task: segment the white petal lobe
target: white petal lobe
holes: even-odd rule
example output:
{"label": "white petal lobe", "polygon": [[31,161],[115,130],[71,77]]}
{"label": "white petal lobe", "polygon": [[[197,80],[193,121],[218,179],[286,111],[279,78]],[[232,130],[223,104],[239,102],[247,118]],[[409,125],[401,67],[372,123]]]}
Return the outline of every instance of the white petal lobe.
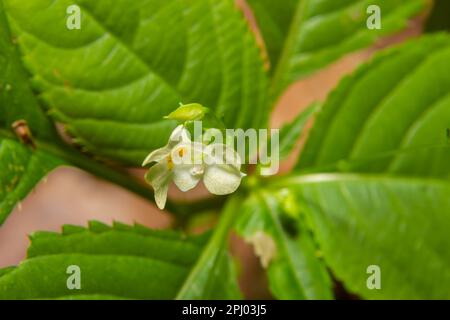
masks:
{"label": "white petal lobe", "polygon": [[163,160],[163,161],[159,162],[150,168],[148,172],[145,177],[145,178],[152,186],[154,190],[155,196],[155,201],[159,209],[163,209],[166,202],[168,189],[172,174],[172,172],[168,170],[167,161]]}
{"label": "white petal lobe", "polygon": [[164,185],[157,189],[155,189],[155,201],[159,209],[162,210],[164,209],[166,202],[169,185],[168,183]]}
{"label": "white petal lobe", "polygon": [[145,166],[153,162],[159,162],[166,157],[171,152],[171,148],[167,146],[164,147],[159,149],[157,149],[155,150],[148,155],[144,161],[142,165],[143,166]]}
{"label": "white petal lobe", "polygon": [[204,178],[204,183],[208,191],[216,195],[224,195],[232,193],[239,187],[242,177],[241,172],[234,167],[230,165],[212,165],[207,167],[205,171]]}
{"label": "white petal lobe", "polygon": [[201,175],[191,174],[196,171],[201,169],[189,165],[185,165],[183,166],[179,166],[174,168],[173,180],[176,185],[181,191],[185,192],[192,189],[197,185],[201,178]]}
{"label": "white petal lobe", "polygon": [[170,137],[169,140],[168,146],[173,147],[179,143],[186,142],[190,142],[190,135],[188,131],[183,125],[180,125],[175,128]]}

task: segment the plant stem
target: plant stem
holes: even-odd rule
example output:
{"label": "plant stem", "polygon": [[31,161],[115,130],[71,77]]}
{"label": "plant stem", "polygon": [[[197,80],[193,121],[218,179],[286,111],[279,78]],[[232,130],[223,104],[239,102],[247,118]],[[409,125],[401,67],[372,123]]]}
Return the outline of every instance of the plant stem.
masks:
{"label": "plant stem", "polygon": [[242,200],[239,195],[235,195],[230,197],[221,213],[219,221],[214,230],[214,232],[199,258],[194,266],[176,297],[177,300],[193,299],[200,298],[195,289],[198,285],[198,280],[205,271],[205,267],[213,261],[217,259],[223,249],[229,243],[227,243],[229,232],[238,213]]}

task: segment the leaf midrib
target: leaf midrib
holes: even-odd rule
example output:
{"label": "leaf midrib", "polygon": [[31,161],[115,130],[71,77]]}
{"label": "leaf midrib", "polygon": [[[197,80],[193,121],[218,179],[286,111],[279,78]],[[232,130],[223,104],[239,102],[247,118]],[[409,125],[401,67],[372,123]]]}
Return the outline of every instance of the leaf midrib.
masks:
{"label": "leaf midrib", "polygon": [[288,262],[296,280],[296,283],[303,297],[307,297],[305,288],[303,287],[303,283],[300,275],[298,274],[296,266],[293,260],[289,249],[287,245],[288,240],[286,236],[282,226],[271,206],[268,202],[267,199],[271,198],[271,195],[261,191],[256,193],[257,197],[258,197],[260,202],[265,206],[268,211],[272,221],[279,235],[282,239],[281,243],[283,247],[283,251],[285,252],[286,259]]}
{"label": "leaf midrib", "polygon": [[366,173],[362,174],[354,173],[318,173],[316,174],[297,174],[287,177],[282,177],[273,180],[268,186],[270,188],[278,188],[297,185],[308,184],[315,184],[345,181],[361,181],[361,180],[373,182],[394,181],[400,183],[405,183],[419,185],[423,185],[424,183],[436,185],[450,189],[448,180],[431,177],[403,176],[384,174],[376,174]]}
{"label": "leaf midrib", "polygon": [[280,80],[282,79],[284,71],[289,60],[289,55],[293,49],[293,47],[295,40],[295,32],[296,26],[302,23],[303,15],[304,8],[306,7],[310,0],[298,0],[297,6],[289,28],[287,40],[284,43],[278,62],[276,62],[276,66],[273,78],[271,82],[270,89],[271,94],[275,99],[277,94],[276,92],[277,86],[280,86]]}
{"label": "leaf midrib", "polygon": [[193,287],[198,274],[203,272],[203,267],[206,261],[210,261],[213,256],[213,265],[215,264],[219,256],[220,252],[227,244],[226,239],[228,239],[228,232],[232,225],[234,218],[237,213],[239,204],[241,200],[239,196],[234,196],[227,203],[220,217],[219,223],[216,226],[213,234],[201,253],[182,286],[175,297],[176,300],[184,299],[184,297]]}

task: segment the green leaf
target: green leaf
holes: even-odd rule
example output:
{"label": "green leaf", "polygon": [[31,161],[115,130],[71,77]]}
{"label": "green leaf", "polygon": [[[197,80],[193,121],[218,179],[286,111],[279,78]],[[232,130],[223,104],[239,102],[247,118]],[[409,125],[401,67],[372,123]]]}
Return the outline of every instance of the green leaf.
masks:
{"label": "green leaf", "polygon": [[[39,232],[32,235],[27,259],[15,268],[9,268],[0,273],[0,299],[106,299],[128,298],[135,299],[166,299],[195,297],[201,299],[228,299],[240,297],[233,266],[227,252],[222,232],[215,232],[211,238],[204,235],[195,237],[187,237],[172,231],[154,231],[141,226],[129,226],[117,223],[110,227],[98,222],[90,222],[88,229],[71,226],[65,226],[62,233]],[[81,290],[68,290],[66,283],[69,276],[66,272],[69,265],[76,265],[80,267],[81,275]]]}
{"label": "green leaf", "polygon": [[398,48],[381,53],[371,62],[363,66],[351,76],[344,79],[326,101],[317,117],[299,161],[298,168],[305,170],[318,171],[388,172],[394,174],[425,176],[450,177],[450,147],[447,135],[447,131],[450,126],[450,43],[450,36],[439,34],[410,42]]}
{"label": "green leaf", "polygon": [[0,138],[0,225],[4,222],[7,217],[14,208],[24,198],[47,173],[63,163],[64,162],[44,152],[38,151],[34,152],[29,148],[13,140]]}
{"label": "green leaf", "polygon": [[261,31],[269,57],[272,71],[276,66],[280,58],[283,47],[288,36],[290,27],[294,13],[301,0],[284,0],[283,2],[279,1],[263,0],[247,0],[257,21],[260,32]]}
{"label": "green leaf", "polygon": [[308,230],[300,220],[291,218],[286,214],[283,204],[274,194],[264,192],[260,194],[254,194],[247,200],[242,213],[236,225],[237,232],[249,242],[260,248],[258,252],[262,262],[266,265],[270,289],[276,298],[281,299],[329,299],[333,297],[331,280],[323,263],[317,256],[316,246]]}
{"label": "green leaf", "polygon": [[[72,164],[125,187],[130,190],[149,198],[153,198],[151,192],[117,170],[100,165],[79,153],[63,143],[56,132],[53,124],[42,110],[33,94],[24,69],[21,64],[18,51],[14,44],[17,40],[10,35],[3,7],[3,1],[0,1],[0,142],[3,151],[0,157],[0,166],[4,183],[0,185],[0,225],[10,212],[28,192],[32,190],[35,184],[59,164],[63,163]],[[25,120],[37,150],[27,148],[14,141],[15,137],[11,125],[18,120]]]}
{"label": "green leaf", "polygon": [[234,266],[226,249],[230,229],[232,226],[239,210],[241,200],[237,195],[229,200],[224,207],[219,221],[212,236],[195,265],[191,270],[181,289],[177,293],[176,298],[182,300],[211,299],[236,299],[241,297],[237,283]]}
{"label": "green leaf", "polygon": [[[416,15],[425,8],[426,0],[363,0],[289,0],[283,1],[261,0],[248,0],[252,8],[263,36],[265,40],[274,74],[272,86],[273,94],[278,95],[290,84],[315,72],[346,54],[370,45],[381,37],[403,29],[408,19]],[[382,26],[380,30],[369,30],[365,24],[369,16],[366,12],[369,5],[378,5],[381,10]]]}
{"label": "green leaf", "polygon": [[41,109],[34,97],[25,72],[20,62],[17,48],[13,45],[14,39],[11,39],[10,32],[7,24],[2,0],[0,3],[0,115],[0,129],[10,130],[13,123],[19,120],[25,120],[36,138],[40,138],[48,140],[54,140],[56,136],[55,130],[53,125]]}
{"label": "green leaf", "polygon": [[287,158],[294,148],[297,141],[298,141],[301,134],[307,122],[311,117],[314,113],[318,111],[320,104],[316,103],[309,107],[299,114],[297,116],[293,121],[283,126],[280,131],[279,154],[280,159]]}
{"label": "green leaf", "polygon": [[[365,298],[388,299],[425,299],[448,298],[448,285],[450,281],[450,260],[445,248],[449,245],[447,231],[450,221],[450,186],[448,182],[450,157],[448,130],[450,126],[450,77],[448,73],[450,57],[450,37],[441,34],[423,38],[384,52],[343,80],[326,101],[316,118],[298,165],[299,169],[320,174],[283,178],[272,186],[277,190],[284,187],[296,192],[299,199],[301,211],[305,212],[316,239],[328,265],[349,290]],[[381,289],[370,289],[367,285],[371,275],[367,270],[372,265],[381,267]],[[353,172],[353,174],[326,174],[322,172]]]}
{"label": "green leaf", "polygon": [[449,17],[450,11],[450,2],[446,0],[434,0],[433,3],[434,3],[432,11],[427,21],[425,28],[425,32],[446,31],[450,31],[450,21]]}
{"label": "green leaf", "polygon": [[[419,178],[392,177],[380,175],[320,174],[316,175],[291,177],[274,187],[278,189],[284,184],[297,192],[325,259],[337,277],[342,280],[349,290],[360,295],[364,298],[377,299],[449,299],[450,273],[450,239],[447,234],[450,227],[450,185],[449,181]],[[381,268],[381,289],[369,289],[367,283],[369,276],[367,269],[371,264]]]}
{"label": "green leaf", "polygon": [[0,134],[0,226],[10,213],[47,173],[63,162],[44,152],[36,152],[14,140],[14,136],[11,127],[13,123],[19,120],[25,120],[34,137],[39,139],[54,140],[56,134],[53,126],[37,103],[28,84],[26,75],[18,58],[17,48],[13,44],[6,21],[3,8],[3,4],[0,0]]}
{"label": "green leaf", "polygon": [[[179,102],[197,102],[225,116],[225,124],[230,127],[259,127],[267,124],[266,104],[267,82],[258,46],[242,15],[231,0],[218,1],[204,0],[191,1],[177,0],[164,1],[146,0],[137,1],[113,0],[38,0],[25,3],[20,0],[3,0],[9,20],[23,54],[23,59],[33,77],[33,83],[56,120],[62,122],[79,143],[96,155],[117,160],[129,165],[139,165],[151,150],[164,145],[175,123],[161,119],[177,107]],[[66,25],[66,8],[75,3],[81,7],[81,30],[67,30]]]}

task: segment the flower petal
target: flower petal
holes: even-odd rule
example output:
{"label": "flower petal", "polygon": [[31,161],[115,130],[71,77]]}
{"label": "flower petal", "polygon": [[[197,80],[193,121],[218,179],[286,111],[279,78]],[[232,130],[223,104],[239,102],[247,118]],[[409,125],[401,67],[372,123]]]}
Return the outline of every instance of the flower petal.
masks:
{"label": "flower petal", "polygon": [[142,165],[143,166],[145,166],[153,162],[158,162],[165,158],[170,154],[171,150],[171,149],[167,144],[165,147],[158,149],[155,150],[148,155],[144,161]]}
{"label": "flower petal", "polygon": [[242,177],[246,175],[242,173],[233,166],[231,165],[219,164],[207,166],[205,171],[204,178],[204,183],[207,189],[213,194],[220,195],[224,195],[232,193],[239,187]]}
{"label": "flower petal", "polygon": [[197,142],[190,142],[186,143],[180,143],[173,148],[171,152],[171,158],[175,166],[180,165],[199,165],[203,163],[203,154],[204,144]]}
{"label": "flower petal", "polygon": [[168,168],[167,160],[163,159],[162,161],[158,163],[151,167],[145,176],[145,178],[152,186],[154,190],[155,201],[159,209],[163,209],[166,202],[168,189],[172,173]]}
{"label": "flower petal", "polygon": [[169,183],[166,184],[159,188],[155,189],[154,193],[155,199],[155,201],[159,209],[162,210],[164,209],[167,199],[168,190],[169,186]]}
{"label": "flower petal", "polygon": [[169,139],[168,146],[171,148],[182,142],[190,142],[191,140],[189,131],[182,125],[178,125],[173,131]]}
{"label": "flower petal", "polygon": [[173,180],[176,185],[181,191],[185,192],[192,189],[197,185],[201,178],[203,174],[203,165],[181,165],[174,167],[173,176]]}
{"label": "flower petal", "polygon": [[158,162],[167,157],[175,146],[180,143],[190,143],[189,133],[187,129],[182,125],[178,125],[173,131],[170,137],[167,145],[161,148],[155,150],[149,154],[143,162],[142,166],[145,166],[153,162]]}
{"label": "flower petal", "polygon": [[221,164],[230,165],[234,167],[239,171],[241,167],[241,159],[238,153],[234,149],[227,145],[223,144],[211,144],[206,147],[204,152],[207,156],[205,162],[210,165],[215,164]]}

